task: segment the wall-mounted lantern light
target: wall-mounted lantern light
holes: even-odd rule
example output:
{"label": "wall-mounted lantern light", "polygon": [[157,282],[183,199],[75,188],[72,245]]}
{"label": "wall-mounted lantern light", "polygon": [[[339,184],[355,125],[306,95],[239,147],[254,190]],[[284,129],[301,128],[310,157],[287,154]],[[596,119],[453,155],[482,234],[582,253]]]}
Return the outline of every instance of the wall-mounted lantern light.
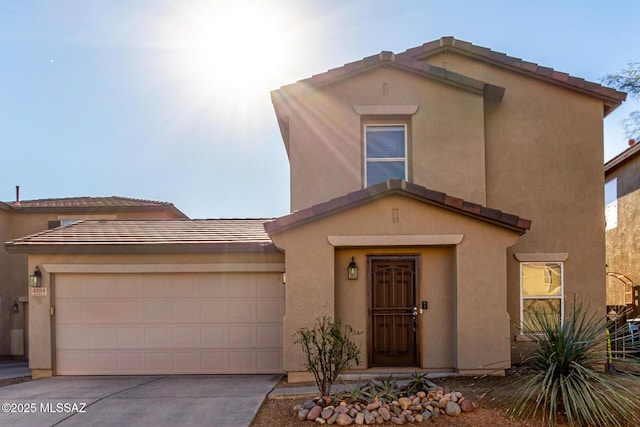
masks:
{"label": "wall-mounted lantern light", "polygon": [[282,275],[282,284],[285,285],[286,285],[286,270],[283,270]]}
{"label": "wall-mounted lantern light", "polygon": [[356,280],[358,277],[358,268],[356,263],[355,262],[354,257],[352,257],[351,261],[348,266],[348,280]]}
{"label": "wall-mounted lantern light", "polygon": [[40,271],[38,266],[36,266],[33,272],[29,277],[29,286],[34,287],[41,287],[41,279],[42,275]]}
{"label": "wall-mounted lantern light", "polygon": [[12,306],[11,309],[12,313],[19,313],[19,306],[17,302],[18,301],[14,301]]}

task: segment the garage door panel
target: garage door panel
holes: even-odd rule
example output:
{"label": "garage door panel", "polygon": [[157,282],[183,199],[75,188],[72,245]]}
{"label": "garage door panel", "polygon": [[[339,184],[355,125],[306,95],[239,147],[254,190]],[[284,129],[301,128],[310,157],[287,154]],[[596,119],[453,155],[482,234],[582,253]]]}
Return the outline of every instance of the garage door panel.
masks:
{"label": "garage door panel", "polygon": [[69,375],[104,374],[230,373],[265,373],[282,372],[282,322],[284,306],[284,292],[279,273],[208,273],[204,274],[109,274],[57,275],[55,283],[56,374]]}
{"label": "garage door panel", "polygon": [[156,322],[160,321],[165,322],[169,322],[171,319],[171,301],[161,300],[156,300],[152,301],[148,301],[144,303],[144,318],[145,322]]}
{"label": "garage door panel", "polygon": [[200,318],[200,302],[196,300],[185,300],[183,301],[174,301],[172,304],[172,320],[182,322],[198,322]]}
{"label": "garage door panel", "polygon": [[230,322],[256,322],[256,302],[252,300],[232,300],[228,302],[228,307],[229,307],[227,319]]}
{"label": "garage door panel", "polygon": [[116,331],[116,343],[115,348],[129,348],[138,344],[143,341],[144,337],[144,328],[137,326],[132,326],[130,327],[115,327]]}
{"label": "garage door panel", "polygon": [[277,325],[256,325],[256,345],[260,347],[277,348],[281,345],[282,341],[282,328]]}
{"label": "garage door panel", "polygon": [[72,300],[74,299],[66,300],[58,299],[59,295],[56,295],[57,299],[56,306],[56,321],[59,323],[79,323],[86,322],[87,318],[87,310],[86,301],[80,300]]}
{"label": "garage door panel", "polygon": [[103,366],[104,371],[111,370],[111,374],[118,374],[123,373],[128,374],[143,373],[145,366],[144,352],[128,351],[123,352],[121,351],[118,352],[113,352],[116,361],[115,370],[113,366]]}
{"label": "garage door panel", "polygon": [[65,348],[86,348],[89,342],[88,339],[88,332],[86,326],[67,326],[69,327],[62,328],[56,336],[56,341],[59,346],[63,346]]}
{"label": "garage door panel", "polygon": [[118,344],[116,338],[117,330],[112,327],[87,327],[87,344],[88,348],[106,348],[104,347],[112,348]]}
{"label": "garage door panel", "polygon": [[200,327],[196,326],[183,326],[181,327],[172,327],[173,346],[195,346],[200,345]]}
{"label": "garage door panel", "polygon": [[266,300],[258,300],[256,310],[256,320],[259,322],[269,322],[276,323],[280,322],[284,315],[284,302],[280,299],[272,299]]}
{"label": "garage door panel", "polygon": [[156,327],[145,327],[144,332],[144,348],[148,348],[158,346],[167,347],[171,346],[172,342],[171,333],[169,326],[158,326]]}

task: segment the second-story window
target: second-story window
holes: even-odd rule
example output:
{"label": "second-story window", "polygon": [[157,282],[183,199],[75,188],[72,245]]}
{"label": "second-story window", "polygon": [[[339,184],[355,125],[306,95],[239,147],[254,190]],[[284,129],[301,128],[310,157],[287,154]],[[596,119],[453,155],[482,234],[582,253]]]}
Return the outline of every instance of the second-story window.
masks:
{"label": "second-story window", "polygon": [[396,125],[364,125],[365,164],[365,186],[371,186],[395,178],[407,180],[407,127],[403,124]]}

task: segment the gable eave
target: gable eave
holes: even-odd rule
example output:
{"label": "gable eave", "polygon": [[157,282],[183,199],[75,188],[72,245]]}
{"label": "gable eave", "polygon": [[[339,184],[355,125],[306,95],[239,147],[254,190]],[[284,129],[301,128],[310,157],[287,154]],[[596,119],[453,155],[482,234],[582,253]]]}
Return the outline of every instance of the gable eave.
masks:
{"label": "gable eave", "polygon": [[406,57],[421,61],[444,52],[452,52],[538,79],[556,85],[594,97],[601,99],[604,104],[604,117],[626,100],[626,93],[562,72],[530,62],[499,52],[461,40],[449,36],[441,38],[407,50],[397,55],[399,57]]}
{"label": "gable eave", "polygon": [[265,229],[270,236],[279,233],[293,229],[340,213],[391,195],[399,195],[413,199],[420,202],[460,214],[516,232],[521,235],[531,228],[531,221],[515,215],[505,213],[501,211],[476,204],[399,179],[393,179],[383,183],[377,184],[292,213],[265,224]]}

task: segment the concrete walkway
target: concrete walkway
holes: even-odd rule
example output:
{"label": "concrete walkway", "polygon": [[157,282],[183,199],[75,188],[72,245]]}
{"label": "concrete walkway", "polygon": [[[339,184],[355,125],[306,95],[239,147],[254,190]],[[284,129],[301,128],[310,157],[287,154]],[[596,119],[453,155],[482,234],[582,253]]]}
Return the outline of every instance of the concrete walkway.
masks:
{"label": "concrete walkway", "polygon": [[249,426],[260,408],[266,396],[280,380],[281,375],[173,375],[169,376],[68,376],[43,379],[0,388],[0,425],[41,427],[58,426],[121,426],[125,425],[148,426],[215,426],[224,427]]}
{"label": "concrete walkway", "polygon": [[26,376],[31,376],[31,371],[29,368],[27,360],[23,360],[19,361],[0,361],[0,380],[6,379],[15,378]]}

